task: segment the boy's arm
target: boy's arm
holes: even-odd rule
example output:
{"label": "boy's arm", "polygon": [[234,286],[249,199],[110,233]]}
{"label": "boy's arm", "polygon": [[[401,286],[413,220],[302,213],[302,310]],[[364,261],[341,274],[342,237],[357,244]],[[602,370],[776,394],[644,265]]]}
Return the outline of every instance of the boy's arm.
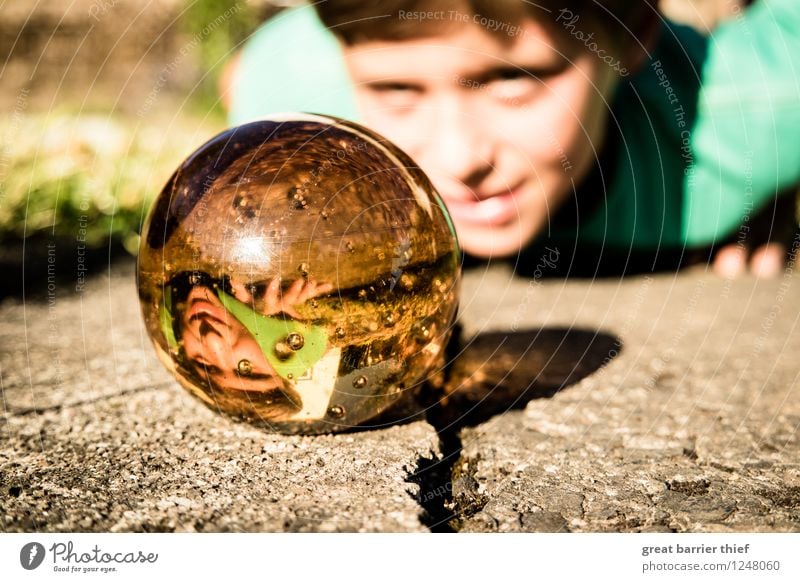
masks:
{"label": "boy's arm", "polygon": [[800,182],[800,3],[795,0],[761,0],[739,17],[718,27],[710,38],[708,55],[702,70],[702,90],[699,97],[697,121],[691,135],[693,162],[684,179],[684,190],[687,194],[683,216],[684,239],[690,244],[714,244],[718,233],[728,231],[746,222],[782,190]]}

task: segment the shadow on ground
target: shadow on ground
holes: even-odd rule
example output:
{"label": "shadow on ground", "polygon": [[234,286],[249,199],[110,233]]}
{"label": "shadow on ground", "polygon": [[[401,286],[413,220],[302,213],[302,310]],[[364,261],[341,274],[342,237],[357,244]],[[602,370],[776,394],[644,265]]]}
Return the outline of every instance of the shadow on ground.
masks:
{"label": "shadow on ground", "polygon": [[0,269],[5,275],[0,281],[0,299],[7,297],[18,297],[33,300],[52,300],[57,290],[60,297],[81,292],[84,286],[92,277],[109,271],[113,264],[133,261],[132,257],[127,253],[120,242],[116,240],[98,248],[87,247],[74,239],[36,235],[21,241],[4,241],[0,246]]}
{"label": "shadow on ground", "polygon": [[[443,392],[432,390],[421,399],[428,410],[427,419],[436,429],[440,439],[442,458],[420,458],[408,480],[421,486],[417,500],[425,511],[425,524],[436,532],[457,531],[462,515],[476,512],[486,503],[478,493],[469,499],[453,500],[453,481],[466,478],[469,472],[462,472],[456,463],[460,457],[462,445],[459,433],[462,428],[479,425],[496,415],[524,408],[529,401],[538,398],[548,398],[595,372],[616,357],[623,348],[618,337],[599,331],[571,328],[545,328],[518,332],[494,332],[477,335],[462,346],[452,341],[450,348],[450,363]],[[466,487],[461,483],[460,491],[476,491],[475,487]]]}

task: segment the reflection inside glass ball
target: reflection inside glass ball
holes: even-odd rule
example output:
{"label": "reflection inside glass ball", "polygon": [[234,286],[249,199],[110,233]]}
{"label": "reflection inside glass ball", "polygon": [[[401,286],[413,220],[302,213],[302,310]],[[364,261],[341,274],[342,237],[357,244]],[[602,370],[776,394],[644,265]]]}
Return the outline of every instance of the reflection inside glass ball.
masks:
{"label": "reflection inside glass ball", "polygon": [[139,292],[147,329],[161,359],[185,388],[216,410],[284,433],[332,432],[369,421],[439,370],[455,313],[459,276],[458,248],[450,219],[427,178],[404,154],[381,137],[348,122],[311,114],[264,120],[231,129],[208,142],[182,164],[156,200],[143,231],[139,260]]}

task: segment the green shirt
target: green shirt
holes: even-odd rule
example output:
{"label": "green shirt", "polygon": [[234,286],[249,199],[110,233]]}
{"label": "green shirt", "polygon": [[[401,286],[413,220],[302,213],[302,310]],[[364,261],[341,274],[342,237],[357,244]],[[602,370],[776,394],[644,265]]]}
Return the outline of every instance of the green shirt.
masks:
{"label": "green shirt", "polygon": [[[594,199],[590,212],[575,213],[574,226],[561,224],[551,237],[611,249],[644,250],[707,246],[733,235],[738,227],[784,189],[800,181],[800,3],[796,0],[761,0],[739,17],[716,28],[708,38],[687,27],[667,23],[649,60],[637,74],[622,79],[612,105],[603,172],[578,186],[577,200]],[[234,91],[230,122],[237,125],[271,113],[290,111],[311,111],[359,121],[351,85],[337,40],[320,22],[312,8],[305,6],[278,14],[253,35],[244,48]]]}

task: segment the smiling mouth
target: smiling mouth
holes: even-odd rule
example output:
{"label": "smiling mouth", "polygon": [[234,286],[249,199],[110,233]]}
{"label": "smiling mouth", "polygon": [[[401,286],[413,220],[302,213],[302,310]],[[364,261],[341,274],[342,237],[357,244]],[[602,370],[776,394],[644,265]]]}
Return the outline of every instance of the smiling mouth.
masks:
{"label": "smiling mouth", "polygon": [[519,218],[518,198],[522,190],[522,184],[514,188],[498,194],[484,198],[468,200],[452,200],[444,197],[445,203],[453,219],[458,223],[487,227],[495,227],[504,226]]}

